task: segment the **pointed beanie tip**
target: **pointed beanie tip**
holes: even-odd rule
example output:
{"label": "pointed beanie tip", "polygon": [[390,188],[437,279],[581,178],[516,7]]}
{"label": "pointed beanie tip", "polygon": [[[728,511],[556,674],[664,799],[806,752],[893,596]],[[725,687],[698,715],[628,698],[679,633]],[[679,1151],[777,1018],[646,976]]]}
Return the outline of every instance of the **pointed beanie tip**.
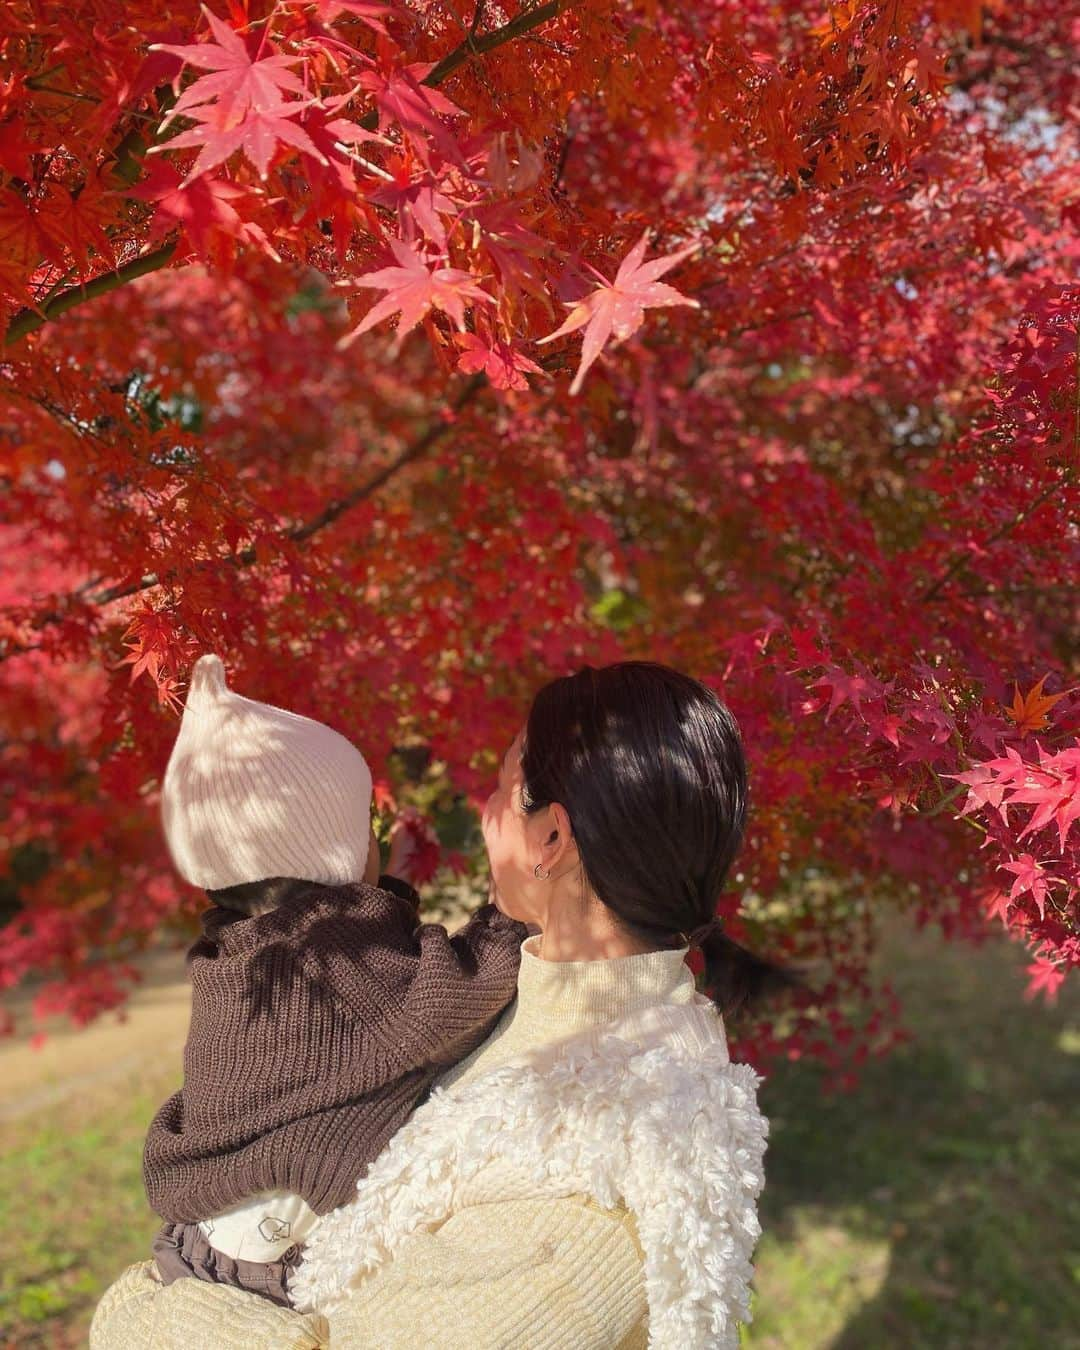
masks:
{"label": "pointed beanie tip", "polygon": [[212,698],[229,692],[224,664],[216,654],[208,654],[199,658],[192,669],[187,702],[190,707],[193,699]]}

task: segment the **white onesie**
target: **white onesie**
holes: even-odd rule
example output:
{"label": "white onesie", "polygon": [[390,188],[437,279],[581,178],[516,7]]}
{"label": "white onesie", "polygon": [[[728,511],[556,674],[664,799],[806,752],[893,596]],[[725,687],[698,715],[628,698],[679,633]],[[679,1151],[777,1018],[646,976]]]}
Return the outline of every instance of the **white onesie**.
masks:
{"label": "white onesie", "polygon": [[265,1263],[279,1260],[290,1247],[304,1243],[320,1218],[299,1195],[283,1191],[267,1191],[254,1196],[223,1213],[201,1222],[197,1225],[214,1249],[232,1258]]}

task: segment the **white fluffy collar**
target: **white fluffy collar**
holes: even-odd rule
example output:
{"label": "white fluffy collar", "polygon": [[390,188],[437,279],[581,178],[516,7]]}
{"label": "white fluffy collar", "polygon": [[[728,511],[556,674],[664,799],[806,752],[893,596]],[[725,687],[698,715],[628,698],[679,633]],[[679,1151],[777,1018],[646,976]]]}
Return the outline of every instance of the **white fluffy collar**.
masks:
{"label": "white fluffy collar", "polygon": [[644,1255],[650,1350],[738,1347],[738,1321],[748,1321],[752,1254],[761,1230],[756,1213],[768,1127],[755,1102],[760,1078],[749,1065],[730,1063],[722,1021],[700,995],[690,1004],[664,1004],[659,1024],[640,1011],[493,1069],[462,1085],[435,1088],[358,1182],[357,1196],[319,1222],[289,1289],[299,1310],[331,1312],[350,1287],[388,1260],[412,1232],[444,1220],[453,1209],[456,1189],[495,1157],[508,1155],[542,1187],[556,1193],[586,1192],[606,1207],[623,1201],[635,1216]]}

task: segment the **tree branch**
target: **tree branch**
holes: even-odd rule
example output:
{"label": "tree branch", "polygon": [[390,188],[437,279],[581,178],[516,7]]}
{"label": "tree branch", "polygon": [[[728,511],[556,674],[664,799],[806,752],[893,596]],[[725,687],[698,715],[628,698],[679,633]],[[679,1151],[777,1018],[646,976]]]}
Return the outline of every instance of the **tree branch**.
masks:
{"label": "tree branch", "polygon": [[550,0],[550,2],[523,12],[501,28],[480,36],[472,34],[462,43],[438,62],[422,83],[431,86],[438,85],[473,55],[482,55],[523,34],[557,16],[570,7],[571,0]]}
{"label": "tree branch", "polygon": [[[39,309],[27,307],[15,315],[5,333],[2,345],[8,347],[64,312],[88,300],[112,290],[137,277],[166,266],[175,254],[178,243],[174,242],[136,258],[115,271],[102,274],[88,282],[62,292]],[[468,60],[497,48],[557,16],[570,6],[571,0],[549,0],[549,2],[522,13],[501,28],[480,36],[471,31],[462,43],[438,62],[421,83],[433,87],[439,85]],[[359,119],[359,124],[368,130],[374,130],[378,121],[378,110],[372,110]],[[479,4],[475,18],[479,18],[483,6]]]}
{"label": "tree branch", "polygon": [[[369,497],[406,466],[420,458],[454,425],[454,417],[466,407],[488,382],[483,373],[472,376],[419,436],[386,465],[348,494],[327,504],[318,514],[307,521],[281,531],[281,539],[302,544],[336,521],[348,511]],[[166,583],[157,573],[148,573],[135,582],[118,584],[89,595],[85,594],[90,583],[86,583],[71,594],[69,600],[80,599],[84,604],[100,607]],[[239,568],[251,567],[257,561],[255,549],[249,548],[227,558],[214,558],[199,565],[203,567],[218,567],[224,562]],[[59,611],[51,611],[37,617],[32,626],[36,631],[61,621],[65,615]],[[0,662],[12,656],[35,649],[28,644],[0,644]]]}
{"label": "tree branch", "polygon": [[108,292],[140,276],[165,266],[175,254],[178,241],[174,240],[153,251],[137,256],[114,271],[98,275],[89,281],[57,294],[39,309],[25,308],[15,315],[4,335],[3,346],[7,347],[66,311],[86,301]]}
{"label": "tree branch", "polygon": [[[467,406],[487,383],[486,375],[478,373],[472,376],[422,433],[390,462],[351,492],[328,503],[318,514],[307,521],[284,529],[280,537],[291,542],[303,543],[336,521],[348,511],[371,496],[397,473],[423,456],[454,424],[454,417]],[[148,573],[136,582],[113,585],[95,593],[86,594],[99,578],[83,583],[66,597],[69,601],[80,600],[89,606],[100,607],[151,589],[165,583],[157,573]],[[233,556],[208,560],[200,566],[219,566],[224,562],[239,568],[251,567],[257,561],[255,549],[246,549]],[[37,644],[6,644],[0,641],[0,663],[17,654],[40,649]],[[32,626],[36,631],[61,621],[64,616],[61,611],[52,611],[36,617]],[[562,368],[563,356],[555,351],[538,363],[549,372]]]}
{"label": "tree branch", "polygon": [[[304,524],[289,529],[285,536],[293,542],[304,542],[337,520],[345,513],[370,496],[404,467],[423,456],[434,443],[441,438],[452,423],[447,413],[455,415],[469,403],[487,382],[483,374],[475,374],[463,387],[437,420],[432,422],[424,433],[387,465],[358,487],[344,497],[331,502],[316,516]],[[249,554],[246,550],[241,556],[247,564]],[[254,562],[254,553],[249,560]]]}
{"label": "tree branch", "polygon": [[1080,583],[1058,582],[1042,584],[1034,582],[1010,586],[1000,586],[991,585],[975,590],[965,590],[958,593],[965,598],[974,598],[989,597],[994,599],[1005,598],[1016,595],[1033,595],[1037,597],[1062,592],[1066,594],[1080,593]]}
{"label": "tree branch", "polygon": [[[980,543],[980,548],[986,549],[1010,533],[1034,512],[1040,505],[1070,482],[1074,474],[1074,466],[1070,466],[1059,479],[1052,482],[1024,508]],[[965,549],[955,554],[942,574],[916,598],[919,603],[927,603],[934,599],[948,582],[969,560],[969,552]]]}

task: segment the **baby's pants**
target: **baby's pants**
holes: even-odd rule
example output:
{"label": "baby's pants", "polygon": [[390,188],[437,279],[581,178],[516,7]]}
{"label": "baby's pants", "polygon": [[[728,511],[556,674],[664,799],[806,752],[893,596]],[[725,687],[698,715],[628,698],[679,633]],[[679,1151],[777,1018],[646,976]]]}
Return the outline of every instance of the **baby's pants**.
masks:
{"label": "baby's pants", "polygon": [[154,1239],[153,1252],[164,1283],[168,1284],[181,1277],[194,1277],[208,1282],[233,1286],[258,1294],[284,1307],[291,1307],[287,1292],[288,1276],[303,1261],[302,1249],[297,1246],[290,1247],[278,1260],[265,1263],[230,1257],[212,1247],[197,1223],[172,1223],[166,1222]]}

